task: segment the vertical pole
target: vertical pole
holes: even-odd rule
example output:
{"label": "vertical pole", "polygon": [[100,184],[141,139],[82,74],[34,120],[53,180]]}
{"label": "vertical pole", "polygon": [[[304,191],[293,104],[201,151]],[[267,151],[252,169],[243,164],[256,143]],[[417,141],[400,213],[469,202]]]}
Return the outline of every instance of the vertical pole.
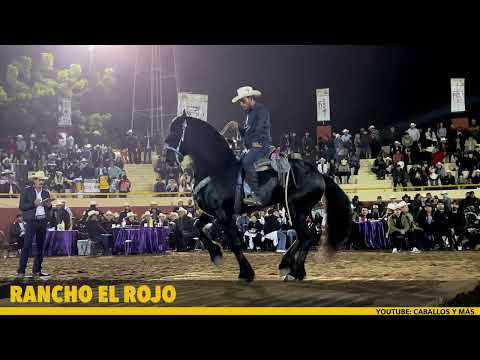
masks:
{"label": "vertical pole", "polygon": [[[155,71],[154,73],[155,61],[155,45],[151,45],[151,56],[150,77],[150,128],[153,133],[154,112],[154,77]],[[147,126],[147,130],[148,132],[148,128]]]}
{"label": "vertical pole", "polygon": [[139,45],[137,45],[136,48],[135,52],[134,71],[133,87],[132,100],[132,107],[131,120],[130,127],[133,131],[134,123],[135,108],[136,94],[136,81],[137,73],[138,59]]}

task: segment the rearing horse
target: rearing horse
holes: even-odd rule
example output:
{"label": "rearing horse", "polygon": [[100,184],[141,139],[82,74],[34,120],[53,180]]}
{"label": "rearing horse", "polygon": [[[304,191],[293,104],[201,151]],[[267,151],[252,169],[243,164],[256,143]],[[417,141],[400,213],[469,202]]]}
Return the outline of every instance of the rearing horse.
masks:
{"label": "rearing horse", "polygon": [[[196,221],[196,226],[200,231],[201,240],[209,252],[212,261],[217,265],[222,256],[221,247],[214,242],[209,230],[213,217],[222,228],[230,249],[234,253],[239,264],[239,279],[250,281],[254,279],[255,272],[241,250],[241,242],[238,236],[234,216],[235,197],[238,174],[241,170],[241,163],[234,155],[224,138],[207,122],[183,115],[176,118],[171,123],[169,135],[165,141],[167,163],[181,163],[187,154],[192,158],[195,182],[194,199],[199,208],[204,212]],[[310,232],[307,227],[306,219],[315,204],[319,202],[325,193],[327,203],[327,239],[323,246],[330,251],[336,250],[336,245],[344,241],[348,235],[352,219],[350,201],[344,192],[330,177],[320,174],[312,165],[301,160],[289,160],[295,181],[288,184],[288,205],[293,226],[297,233],[297,238],[284,255],[279,266],[280,274],[287,279],[303,280],[306,275],[304,263],[313,240]],[[278,175],[273,169],[259,173],[259,184],[267,198],[266,206],[280,203],[285,206],[285,189],[278,179]],[[253,211],[254,209],[242,207],[241,212]]]}

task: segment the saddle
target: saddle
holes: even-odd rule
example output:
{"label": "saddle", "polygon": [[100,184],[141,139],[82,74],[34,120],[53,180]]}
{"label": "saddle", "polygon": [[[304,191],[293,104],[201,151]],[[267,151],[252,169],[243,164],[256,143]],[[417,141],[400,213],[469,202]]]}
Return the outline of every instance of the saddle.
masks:
{"label": "saddle", "polygon": [[291,167],[288,160],[291,159],[302,159],[302,155],[298,153],[293,153],[287,156],[287,154],[281,152],[279,148],[271,146],[267,154],[267,156],[258,160],[254,163],[254,167],[256,172],[260,172],[267,171],[271,169],[275,170],[279,175],[285,174],[289,172]]}

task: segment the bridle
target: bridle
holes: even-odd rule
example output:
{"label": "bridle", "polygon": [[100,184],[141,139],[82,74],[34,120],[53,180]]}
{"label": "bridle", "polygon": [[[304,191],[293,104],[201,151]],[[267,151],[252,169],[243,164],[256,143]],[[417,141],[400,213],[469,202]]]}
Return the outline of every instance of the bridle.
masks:
{"label": "bridle", "polygon": [[180,148],[184,140],[185,135],[187,127],[187,120],[185,119],[182,126],[182,134],[176,147],[176,148],[173,147],[168,144],[164,144],[164,149],[173,151],[175,153],[177,164],[180,165],[183,160],[185,154],[181,153]]}

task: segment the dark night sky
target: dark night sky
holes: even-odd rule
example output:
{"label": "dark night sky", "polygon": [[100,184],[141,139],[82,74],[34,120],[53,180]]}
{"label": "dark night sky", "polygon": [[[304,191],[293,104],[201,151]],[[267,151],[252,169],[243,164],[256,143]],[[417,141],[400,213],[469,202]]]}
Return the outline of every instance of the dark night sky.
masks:
{"label": "dark night sky", "polygon": [[[479,57],[468,49],[415,47],[395,45],[375,46],[358,45],[346,46],[327,45],[317,46],[259,46],[212,46],[177,46],[177,79],[180,90],[209,95],[208,120],[219,129],[230,120],[243,120],[239,106],[230,102],[237,88],[244,85],[251,85],[261,90],[265,95],[260,99],[271,109],[273,125],[273,135],[276,142],[283,130],[292,130],[302,133],[307,129],[312,133],[316,124],[315,89],[330,87],[332,125],[339,130],[345,127],[354,129],[374,123],[378,127],[392,123],[415,121],[420,124],[427,121],[450,116],[450,77],[466,77],[467,108],[477,117],[480,82],[475,65],[480,64]],[[119,79],[119,84],[114,115],[121,127],[127,128],[130,117],[131,89],[133,66],[133,47],[127,46],[111,49],[106,47],[96,50],[95,59],[96,66],[107,65],[115,67]],[[74,62],[86,65],[88,58],[87,46],[0,46],[1,79],[5,78],[5,64],[17,55],[39,53],[47,49],[53,51],[58,65],[67,65]]]}

